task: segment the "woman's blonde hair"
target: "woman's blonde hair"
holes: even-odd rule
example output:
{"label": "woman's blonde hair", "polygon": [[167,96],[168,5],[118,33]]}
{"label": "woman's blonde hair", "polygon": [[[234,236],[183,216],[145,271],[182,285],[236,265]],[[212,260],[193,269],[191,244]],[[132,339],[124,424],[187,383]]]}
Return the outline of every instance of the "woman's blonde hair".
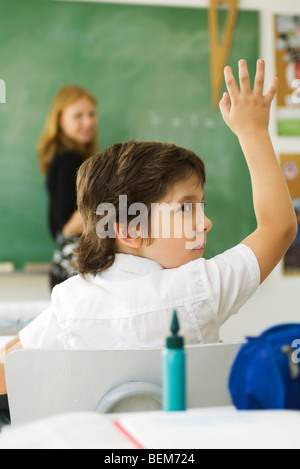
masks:
{"label": "woman's blonde hair", "polygon": [[97,106],[97,101],[85,88],[75,85],[70,84],[63,87],[59,90],[54,99],[47,117],[43,133],[37,144],[37,150],[41,172],[46,175],[48,174],[49,168],[54,157],[57,152],[65,150],[73,150],[77,151],[86,159],[95,153],[98,148],[98,140],[96,134],[92,141],[83,149],[77,143],[66,136],[62,131],[59,124],[62,113],[66,108],[80,99],[85,97],[91,100],[91,102]]}

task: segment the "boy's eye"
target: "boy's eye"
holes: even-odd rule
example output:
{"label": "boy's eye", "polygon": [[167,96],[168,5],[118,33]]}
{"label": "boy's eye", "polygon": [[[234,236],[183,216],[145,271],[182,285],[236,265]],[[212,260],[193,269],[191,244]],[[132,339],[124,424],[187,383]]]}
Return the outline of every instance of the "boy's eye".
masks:
{"label": "boy's eye", "polygon": [[182,211],[187,213],[192,211],[192,203],[184,203],[181,207],[181,209]]}
{"label": "boy's eye", "polygon": [[[187,213],[192,212],[193,208],[193,204],[191,203],[184,203],[181,207],[181,211]],[[199,205],[201,205],[201,210],[203,213],[206,205],[208,205],[204,202],[203,202]]]}

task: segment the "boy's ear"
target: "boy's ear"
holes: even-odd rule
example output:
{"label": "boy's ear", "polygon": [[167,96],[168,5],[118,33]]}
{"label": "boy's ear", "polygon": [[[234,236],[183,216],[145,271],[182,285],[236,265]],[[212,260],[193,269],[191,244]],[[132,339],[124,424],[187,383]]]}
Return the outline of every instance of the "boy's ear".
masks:
{"label": "boy's ear", "polygon": [[141,246],[142,242],[141,238],[139,234],[135,229],[130,229],[132,230],[128,231],[128,225],[124,224],[120,224],[115,222],[113,225],[115,233],[116,233],[116,238],[123,244],[130,247],[135,247],[137,248]]}

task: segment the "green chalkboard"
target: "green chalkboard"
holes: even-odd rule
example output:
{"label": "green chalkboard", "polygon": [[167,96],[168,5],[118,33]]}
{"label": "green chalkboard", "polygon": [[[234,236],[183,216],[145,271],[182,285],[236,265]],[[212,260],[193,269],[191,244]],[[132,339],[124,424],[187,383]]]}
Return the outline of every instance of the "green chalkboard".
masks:
{"label": "green chalkboard", "polygon": [[[207,11],[203,9],[80,2],[59,2],[40,0],[2,0],[0,4],[0,78],[6,83],[6,104],[0,104],[0,207],[1,219],[0,242],[0,261],[12,261],[20,269],[27,262],[48,262],[51,258],[53,247],[47,224],[47,196],[44,180],[38,168],[35,146],[41,133],[50,103],[58,88],[68,83],[75,83],[86,87],[97,97],[99,105],[101,149],[115,142],[133,138],[149,140],[171,141],[195,150],[206,162],[208,180],[205,191],[208,215],[213,219],[214,227],[209,236],[206,256],[210,257],[240,241],[255,225],[248,171],[236,137],[226,128],[218,111],[211,110]],[[239,13],[236,31],[229,61],[236,71],[237,60],[243,57],[248,60],[250,71],[253,76],[258,52],[258,13],[244,11]]]}

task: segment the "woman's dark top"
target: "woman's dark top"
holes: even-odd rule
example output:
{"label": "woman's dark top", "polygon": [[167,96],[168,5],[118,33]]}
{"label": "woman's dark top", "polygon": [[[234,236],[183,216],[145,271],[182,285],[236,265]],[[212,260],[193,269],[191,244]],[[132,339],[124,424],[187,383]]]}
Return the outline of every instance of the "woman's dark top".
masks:
{"label": "woman's dark top", "polygon": [[65,151],[55,155],[48,174],[47,181],[47,186],[49,194],[49,224],[50,230],[54,239],[56,238],[57,234],[61,232],[64,226],[77,208],[76,179],[77,173],[79,168],[83,162],[83,159],[79,153],[71,151]]}

